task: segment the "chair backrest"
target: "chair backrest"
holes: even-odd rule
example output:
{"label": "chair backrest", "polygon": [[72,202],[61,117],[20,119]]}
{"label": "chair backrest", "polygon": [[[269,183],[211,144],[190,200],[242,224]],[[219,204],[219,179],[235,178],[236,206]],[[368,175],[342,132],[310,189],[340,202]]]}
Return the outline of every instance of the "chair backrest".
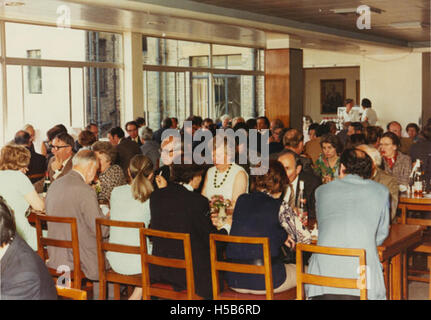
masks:
{"label": "chair backrest", "polygon": [[[149,300],[153,296],[168,299],[179,299],[179,293],[170,288],[162,288],[150,283],[149,268],[149,264],[180,269],[184,269],[186,276],[186,285],[187,287],[185,299],[194,300],[199,298],[195,293],[195,288],[192,257],[190,235],[184,233],[168,232],[150,229],[141,228],[140,231],[141,255],[142,267],[142,291],[143,299]],[[160,257],[148,254],[146,238],[148,237],[178,240],[183,241],[184,255],[184,259]]]}
{"label": "chair backrest", "polygon": [[[72,249],[73,263],[73,287],[77,289],[81,288],[82,274],[80,266],[79,239],[76,218],[70,217],[65,217],[49,216],[41,214],[36,214],[35,221],[37,237],[38,253],[44,262],[48,259],[47,252],[44,246],[50,246],[69,249]],[[71,240],[61,240],[45,237],[43,236],[42,227],[42,221],[46,223],[49,222],[70,224]],[[55,277],[60,277],[62,274],[53,269],[49,268],[50,273]],[[69,282],[67,286],[71,285]]]}
{"label": "chair backrest", "polygon": [[[250,274],[261,274],[265,276],[266,299],[269,300],[274,300],[273,282],[272,271],[271,258],[269,246],[269,239],[266,237],[251,237],[235,236],[214,234],[210,234],[210,246],[211,270],[213,289],[213,300],[226,300],[220,296],[219,271],[225,271]],[[217,259],[217,251],[216,242],[251,244],[258,244],[262,245],[264,266],[259,266],[251,264],[246,264],[221,261]]]}
{"label": "chair backrest", "polygon": [[58,296],[64,298],[75,300],[87,300],[87,293],[86,291],[74,288],[70,288],[56,285],[57,294]]}
{"label": "chair backrest", "polygon": [[[360,289],[360,300],[367,300],[366,259],[366,254],[365,249],[356,249],[344,248],[328,247],[298,243],[296,247],[296,257],[297,279],[297,300],[303,300],[305,297],[304,284],[311,284],[321,286],[341,288],[356,289]],[[354,257],[359,257],[359,279],[331,277],[326,276],[309,274],[304,272],[303,257],[303,252],[309,252],[317,254],[321,254]]]}
{"label": "chair backrest", "polygon": [[98,261],[99,277],[101,277],[101,282],[105,274],[106,269],[105,255],[107,251],[130,254],[135,254],[140,255],[140,247],[138,246],[125,245],[106,242],[103,241],[102,230],[102,226],[111,227],[134,228],[139,230],[141,228],[145,228],[145,223],[141,222],[134,222],[111,220],[107,219],[97,218],[96,221],[96,237],[97,243]]}

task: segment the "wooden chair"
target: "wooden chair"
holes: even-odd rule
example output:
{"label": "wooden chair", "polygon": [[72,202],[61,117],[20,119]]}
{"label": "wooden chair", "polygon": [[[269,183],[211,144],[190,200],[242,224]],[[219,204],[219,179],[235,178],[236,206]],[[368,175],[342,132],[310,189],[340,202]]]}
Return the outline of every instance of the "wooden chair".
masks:
{"label": "wooden chair", "polygon": [[[295,297],[296,288],[295,287],[283,292],[274,294],[271,259],[269,244],[269,239],[265,237],[248,237],[234,236],[214,234],[210,234],[210,246],[211,270],[213,289],[213,299],[218,300],[293,300]],[[216,242],[251,244],[255,244],[262,245],[264,261],[263,266],[259,266],[250,264],[245,264],[222,261],[218,260]],[[228,288],[227,285],[223,292],[221,293],[219,271],[224,271],[240,273],[255,274],[262,274],[265,278],[265,282],[266,294],[259,295],[255,294],[245,294],[236,292]]]}
{"label": "wooden chair", "polygon": [[87,300],[87,292],[83,290],[72,288],[65,287],[56,285],[57,294],[60,298],[64,298],[74,300]]}
{"label": "wooden chair", "polygon": [[111,269],[107,270],[105,255],[107,251],[108,251],[126,254],[133,254],[140,255],[140,247],[136,246],[116,244],[103,241],[102,232],[102,226],[110,227],[133,228],[138,229],[145,228],[145,223],[141,222],[133,222],[119,221],[97,218],[96,221],[96,234],[98,258],[99,282],[99,300],[106,300],[107,286],[107,282],[110,282],[114,284],[114,300],[120,300],[121,298],[120,284],[135,286],[141,287],[142,283],[142,274],[130,275],[125,275],[117,273]]}
{"label": "wooden chair", "polygon": [[[201,300],[202,298],[195,293],[195,288],[192,255],[191,251],[190,234],[167,232],[150,229],[141,228],[140,231],[141,252],[142,270],[142,279],[143,299],[148,300],[154,297],[177,300]],[[180,269],[184,269],[186,276],[186,290],[179,292],[174,290],[170,284],[160,283],[150,283],[149,268],[150,264],[155,265]],[[170,258],[161,257],[148,254],[146,238],[148,237],[153,237],[178,240],[183,242],[184,254],[184,259]]]}
{"label": "wooden chair", "polygon": [[[72,249],[73,265],[73,271],[70,275],[70,282],[65,284],[68,287],[72,287],[76,289],[82,289],[82,281],[85,277],[80,267],[80,261],[79,242],[76,218],[68,217],[63,217],[49,216],[42,214],[35,214],[35,221],[37,237],[38,253],[43,261],[47,261],[49,257],[45,246],[50,246],[68,249]],[[44,237],[42,231],[42,225],[48,222],[70,224],[71,236],[71,240],[61,240]],[[58,270],[52,268],[47,268],[56,281],[63,274],[56,271]],[[90,290],[90,288],[86,288],[86,290]]]}
{"label": "wooden chair", "polygon": [[[408,261],[405,261],[404,264],[408,270],[407,275],[407,280],[414,281],[425,282],[429,283],[429,298],[431,301],[431,239],[430,235],[425,233],[422,244],[412,249],[412,252],[417,253],[422,253],[427,254],[427,266],[430,270],[428,272],[412,268],[409,268]],[[431,205],[427,204],[413,203],[401,203],[397,206],[401,211],[400,222],[404,224],[412,224],[426,226],[427,228],[431,227],[431,219],[421,218],[409,218],[408,215],[409,211],[422,212],[427,213],[431,213]],[[420,274],[428,274],[428,277],[421,277]],[[415,200],[420,202],[420,199]],[[408,285],[406,281],[405,285]]]}
{"label": "wooden chair", "polygon": [[[303,300],[305,296],[304,288],[304,284],[311,284],[321,286],[341,288],[360,289],[360,300],[367,300],[366,271],[366,256],[365,249],[336,248],[332,247],[327,247],[298,243],[296,249],[297,284],[297,300]],[[359,257],[360,274],[358,279],[344,278],[330,277],[326,276],[309,274],[304,272],[303,257],[303,252],[310,252],[320,254],[342,256]]]}

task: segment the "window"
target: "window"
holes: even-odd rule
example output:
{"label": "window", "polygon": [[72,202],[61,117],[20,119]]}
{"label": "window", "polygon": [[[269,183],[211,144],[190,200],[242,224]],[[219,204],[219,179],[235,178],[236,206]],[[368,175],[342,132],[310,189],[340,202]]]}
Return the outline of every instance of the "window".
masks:
{"label": "window", "polygon": [[[42,94],[42,68],[39,66],[29,66],[28,69],[28,89],[30,94]],[[41,50],[37,49],[39,50],[27,50],[27,58],[34,59],[40,59],[41,57]]]}

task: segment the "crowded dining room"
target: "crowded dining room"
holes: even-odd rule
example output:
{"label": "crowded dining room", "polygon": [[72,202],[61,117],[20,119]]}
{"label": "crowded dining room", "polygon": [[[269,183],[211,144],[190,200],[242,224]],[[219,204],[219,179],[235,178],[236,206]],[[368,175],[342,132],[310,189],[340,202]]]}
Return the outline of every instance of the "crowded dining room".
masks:
{"label": "crowded dining room", "polygon": [[[431,300],[431,8],[429,0],[307,0],[301,1],[251,0],[3,0],[0,11],[0,300],[134,300],[193,301],[240,300]],[[243,311],[247,313],[260,305],[246,304]]]}

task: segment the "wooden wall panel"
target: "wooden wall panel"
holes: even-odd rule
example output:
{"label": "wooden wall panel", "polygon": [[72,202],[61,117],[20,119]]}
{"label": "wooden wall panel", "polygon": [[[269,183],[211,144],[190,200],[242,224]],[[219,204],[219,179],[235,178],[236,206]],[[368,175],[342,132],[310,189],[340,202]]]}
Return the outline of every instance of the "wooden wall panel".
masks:
{"label": "wooden wall panel", "polygon": [[278,118],[284,122],[285,126],[290,125],[290,105],[289,101],[290,97],[290,70],[289,63],[290,49],[270,49],[265,51],[265,114],[270,120]]}
{"label": "wooden wall panel", "polygon": [[431,118],[431,53],[427,52],[422,54],[422,125],[426,124],[427,120]]}

